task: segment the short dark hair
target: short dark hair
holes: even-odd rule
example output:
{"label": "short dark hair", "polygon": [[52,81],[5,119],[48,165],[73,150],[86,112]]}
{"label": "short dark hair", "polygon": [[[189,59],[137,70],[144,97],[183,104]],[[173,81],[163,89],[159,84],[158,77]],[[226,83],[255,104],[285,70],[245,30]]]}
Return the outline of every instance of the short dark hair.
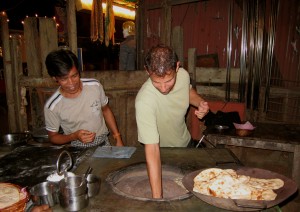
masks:
{"label": "short dark hair", "polygon": [[171,71],[176,71],[177,64],[178,60],[178,56],[177,55],[173,49],[167,46],[160,44],[159,45],[152,47],[147,54],[144,61],[145,63],[145,67],[149,73],[150,74],[154,73],[155,75],[163,77]]}
{"label": "short dark hair", "polygon": [[46,58],[45,62],[48,72],[48,74],[52,77],[61,77],[67,75],[74,66],[75,66],[78,71],[78,59],[77,57],[72,51],[68,50],[61,49],[59,50],[55,50],[49,53]]}

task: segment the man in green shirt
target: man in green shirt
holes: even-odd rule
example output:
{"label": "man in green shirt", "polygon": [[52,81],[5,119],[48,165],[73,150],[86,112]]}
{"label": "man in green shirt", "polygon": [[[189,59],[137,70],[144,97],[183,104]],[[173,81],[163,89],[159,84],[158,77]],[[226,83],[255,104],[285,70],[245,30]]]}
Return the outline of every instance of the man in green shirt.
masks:
{"label": "man in green shirt", "polygon": [[160,45],[152,48],[145,57],[145,67],[148,74],[149,78],[143,85],[138,93],[135,103],[138,132],[138,140],[145,145],[145,152],[147,164],[147,169],[151,186],[153,198],[163,198],[162,185],[162,176],[160,154],[160,147],[187,147],[191,140],[191,136],[187,128],[185,121],[185,116],[190,104],[197,108],[195,115],[201,120],[208,112],[209,108],[207,102],[190,86],[190,78],[188,72],[178,66],[180,65],[176,53],[169,47]]}

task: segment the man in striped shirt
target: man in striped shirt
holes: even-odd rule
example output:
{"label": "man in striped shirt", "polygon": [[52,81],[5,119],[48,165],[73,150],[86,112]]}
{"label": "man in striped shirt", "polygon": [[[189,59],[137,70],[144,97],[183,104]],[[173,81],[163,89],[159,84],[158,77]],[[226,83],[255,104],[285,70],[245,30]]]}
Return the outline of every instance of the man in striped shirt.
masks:
{"label": "man in striped shirt", "polygon": [[[49,53],[46,58],[46,65],[49,75],[59,84],[59,88],[56,91],[47,101],[44,108],[45,122],[46,128],[50,141],[55,144],[64,144],[71,143],[72,146],[82,147],[103,146],[109,146],[110,144],[109,139],[108,141],[109,128],[116,142],[116,146],[123,146],[123,142],[117,126],[115,118],[108,104],[108,98],[105,94],[103,87],[99,81],[95,79],[89,79],[81,78],[78,69],[78,60],[75,54],[68,50],[61,49]],[[64,133],[63,134],[59,133],[59,128],[61,127]]]}

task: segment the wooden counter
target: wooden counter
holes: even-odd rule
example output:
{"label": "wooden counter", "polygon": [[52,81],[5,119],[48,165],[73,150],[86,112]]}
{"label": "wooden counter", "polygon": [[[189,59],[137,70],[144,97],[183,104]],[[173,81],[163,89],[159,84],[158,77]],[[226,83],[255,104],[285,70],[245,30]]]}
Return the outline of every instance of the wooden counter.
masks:
{"label": "wooden counter", "polygon": [[[106,178],[110,173],[125,167],[139,163],[145,162],[144,152],[143,148],[138,148],[130,159],[120,159],[98,158],[91,157],[89,158],[79,165],[75,172],[78,173],[84,173],[87,167],[90,166],[95,170],[92,172],[101,178],[101,184],[100,193],[96,196],[90,199],[89,206],[81,211],[208,211],[212,212],[217,211],[228,211],[210,205],[193,196],[187,199],[171,201],[143,201],[124,197],[115,193],[108,182],[106,182]],[[215,167],[217,162],[223,161],[224,162],[232,162],[230,166],[235,166],[235,161],[231,154],[228,150],[223,148],[219,149],[204,149],[170,148],[161,148],[162,163],[165,165],[169,165],[179,167],[184,173],[188,173],[192,171],[208,167]],[[60,207],[56,206],[53,211],[61,211]],[[265,211],[275,211],[275,209],[273,208]]]}

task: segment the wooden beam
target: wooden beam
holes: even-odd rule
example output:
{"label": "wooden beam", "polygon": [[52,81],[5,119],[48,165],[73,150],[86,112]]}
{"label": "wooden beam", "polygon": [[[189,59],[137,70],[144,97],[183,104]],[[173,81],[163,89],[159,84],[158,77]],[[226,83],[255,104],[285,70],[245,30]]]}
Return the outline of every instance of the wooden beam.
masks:
{"label": "wooden beam", "polygon": [[25,19],[24,24],[24,33],[26,53],[26,58],[28,70],[28,75],[37,77],[38,76],[42,76],[41,67],[40,49],[39,42],[38,23],[38,19],[35,17],[29,17]]}
{"label": "wooden beam", "polygon": [[288,96],[290,98],[295,97],[299,97],[300,95],[300,88],[298,87],[292,88],[286,89],[288,88],[272,87],[270,89],[270,96],[271,98],[282,97],[286,97]]}
{"label": "wooden beam", "polygon": [[194,82],[195,85],[196,83],[196,55],[196,48],[189,48],[188,51],[188,71],[190,75],[190,76]]}
{"label": "wooden beam", "polygon": [[172,40],[171,38],[172,45],[171,45],[172,47],[175,51],[178,56],[178,58],[180,62],[181,66],[184,66],[184,60],[183,43],[183,28],[180,26],[175,26],[172,31]]}
{"label": "wooden beam", "polygon": [[[167,1],[168,5],[172,6],[184,4],[194,3],[201,2],[210,1],[208,0],[174,0],[172,0]],[[147,6],[146,9],[147,10],[151,10],[160,9],[162,8],[162,4],[160,3],[155,3],[157,4],[152,4]]]}
{"label": "wooden beam", "polygon": [[144,48],[144,38],[146,37],[145,25],[145,5],[144,1],[140,1],[139,6],[137,9],[136,22],[136,40],[137,48],[136,46],[137,58],[137,64],[136,62],[137,67],[135,68],[142,70],[140,69],[144,69],[144,53],[145,55]]}
{"label": "wooden beam", "polygon": [[15,104],[15,111],[16,117],[15,115],[17,126],[18,132],[24,132],[28,130],[27,119],[26,104],[27,102],[25,98],[26,98],[26,92],[22,92],[21,85],[20,87],[18,83],[20,77],[23,76],[22,58],[21,45],[21,41],[22,43],[20,36],[16,34],[15,34],[11,36],[11,47],[12,51],[11,55],[12,59],[12,65],[14,84],[14,96],[13,96]]}
{"label": "wooden beam", "polygon": [[166,44],[164,45],[170,46],[171,44],[171,27],[172,15],[171,6],[167,4],[167,0],[164,0],[164,3],[161,3],[164,5],[161,11],[162,23],[162,29],[158,36],[160,36],[161,43]]}
{"label": "wooden beam", "polygon": [[[197,92],[198,93],[205,97],[205,99],[211,99],[209,98],[221,100],[223,101],[224,100],[225,92],[225,88],[222,86],[216,87],[218,86],[198,86],[197,84],[196,88]],[[238,93],[235,91],[231,91],[231,99],[237,99],[238,97]]]}
{"label": "wooden beam", "polygon": [[39,18],[39,32],[40,38],[41,56],[42,72],[42,76],[46,76],[47,78],[48,74],[47,70],[44,60],[45,62],[46,56],[47,56],[49,52],[58,48],[58,35],[56,26],[56,22],[52,19],[54,18]]}
{"label": "wooden beam", "polygon": [[67,4],[66,8],[67,12],[67,19],[68,35],[69,47],[72,52],[76,55],[78,55],[77,48],[77,35],[76,18],[76,13],[75,0],[67,0]]}
{"label": "wooden beam", "polygon": [[[204,68],[196,67],[196,82],[199,83],[226,83],[226,76],[227,72],[226,68]],[[232,68],[231,71],[231,83],[239,83],[239,81],[240,69],[236,68]]]}

